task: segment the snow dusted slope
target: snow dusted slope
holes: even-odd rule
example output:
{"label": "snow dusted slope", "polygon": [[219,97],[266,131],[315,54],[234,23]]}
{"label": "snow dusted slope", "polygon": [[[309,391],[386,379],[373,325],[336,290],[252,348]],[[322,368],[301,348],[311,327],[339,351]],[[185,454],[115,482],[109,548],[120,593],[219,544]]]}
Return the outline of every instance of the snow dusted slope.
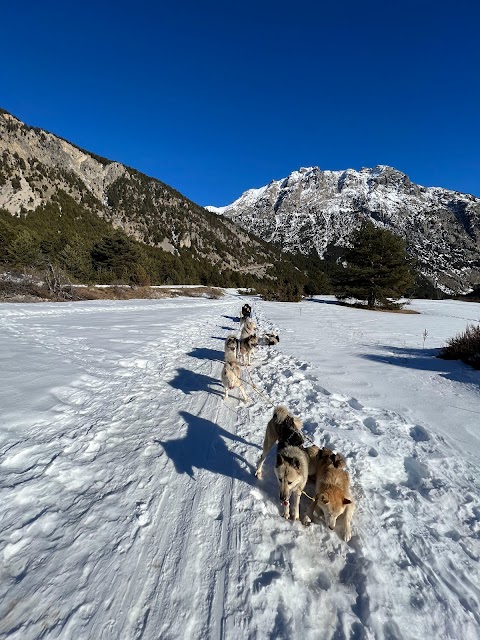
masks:
{"label": "snow dusted slope", "polygon": [[[260,348],[246,382],[253,380],[274,403],[283,402],[304,419],[307,434],[347,455],[358,506],[354,519],[354,535],[349,545],[318,521],[308,528],[281,519],[272,455],[267,460],[262,482],[252,476],[272,406],[247,385],[251,401],[247,406],[233,398],[224,404],[219,381],[224,337],[234,329],[241,302],[235,295],[219,301],[187,299],[0,306],[1,357],[0,492],[2,508],[0,519],[0,638],[23,640],[42,638],[81,639],[271,639],[424,638],[477,640],[480,620],[479,597],[480,520],[478,430],[466,429],[461,411],[447,436],[420,407],[458,404],[479,409],[479,384],[465,365],[458,365],[455,376],[445,377],[440,370],[404,366],[399,387],[382,386],[378,368],[391,372],[393,364],[359,356],[354,347],[361,341],[363,356],[378,354],[374,331],[358,334],[359,313],[370,319],[380,315],[336,307],[338,316],[324,313],[328,305],[306,302],[299,305],[254,302],[258,323],[265,330],[275,325],[282,331],[279,348]],[[448,313],[428,313],[430,348],[437,346],[471,315],[475,305],[452,303]],[[392,347],[403,340],[406,348],[417,348],[419,337],[409,324],[411,316],[381,314],[391,322]],[[408,417],[388,407],[388,395],[397,407],[410,374]],[[371,377],[382,393],[371,396]],[[382,344],[387,333],[385,323],[377,338]],[[309,345],[305,322],[314,329]],[[354,384],[356,397],[345,393]]]}
{"label": "snow dusted slope", "polygon": [[224,207],[206,207],[211,211],[224,215],[268,241],[278,242],[285,250],[308,253],[313,249],[322,257],[329,244],[346,245],[350,234],[365,218],[396,233],[406,240],[413,255],[419,259],[423,273],[446,290],[463,291],[472,284],[480,281],[480,198],[440,188],[428,188],[412,183],[404,173],[387,166],[381,165],[371,169],[336,171],[323,171],[316,167],[302,168],[283,179],[271,182],[262,188],[249,190],[233,203]]}

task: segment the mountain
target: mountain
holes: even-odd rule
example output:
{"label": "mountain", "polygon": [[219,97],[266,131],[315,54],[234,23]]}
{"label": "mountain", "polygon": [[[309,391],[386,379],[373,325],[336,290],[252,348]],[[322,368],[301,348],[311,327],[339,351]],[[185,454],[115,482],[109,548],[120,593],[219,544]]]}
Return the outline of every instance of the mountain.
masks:
{"label": "mountain", "polygon": [[[51,248],[49,259],[57,259],[59,252],[68,244],[75,253],[79,241],[90,259],[93,249],[115,230],[120,230],[136,241],[136,251],[149,254],[143,261],[155,262],[157,276],[153,279],[168,280],[164,270],[174,271],[169,279],[182,278],[193,281],[212,279],[211,275],[223,271],[235,274],[240,285],[250,275],[262,278],[279,260],[279,251],[231,222],[200,207],[167,185],[120,163],[111,161],[84,150],[51,133],[25,124],[4,110],[0,110],[0,207],[2,211],[3,235],[0,228],[0,238],[20,234],[24,246],[26,233],[30,243],[36,244],[34,254],[43,253]],[[111,264],[103,267],[104,278],[114,278]],[[7,263],[7,257],[2,255],[0,262]],[[84,268],[79,277],[88,277]],[[216,285],[224,282],[218,277]]]}
{"label": "mountain", "polygon": [[409,252],[418,259],[420,271],[438,287],[449,293],[467,291],[480,281],[480,199],[473,196],[437,187],[428,188],[412,183],[405,174],[391,167],[381,165],[371,169],[336,171],[322,171],[319,167],[301,168],[283,179],[271,182],[262,188],[249,190],[230,205],[223,207],[207,207],[210,211],[223,215],[267,241],[280,245],[284,251],[308,254],[314,249],[322,258],[330,246],[347,246],[351,232],[365,219],[400,236],[406,241]]}

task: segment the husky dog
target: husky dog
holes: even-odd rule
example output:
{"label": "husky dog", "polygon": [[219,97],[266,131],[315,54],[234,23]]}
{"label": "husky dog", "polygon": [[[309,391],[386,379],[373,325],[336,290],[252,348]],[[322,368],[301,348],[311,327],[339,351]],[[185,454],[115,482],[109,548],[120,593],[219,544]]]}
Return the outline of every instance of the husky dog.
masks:
{"label": "husky dog", "polygon": [[290,519],[290,498],[293,493],[294,497],[293,504],[293,520],[299,520],[299,507],[301,494],[304,489],[308,479],[308,459],[306,451],[297,446],[293,446],[289,445],[277,451],[275,471],[279,484],[280,500],[284,507],[283,518]]}
{"label": "husky dog", "polygon": [[345,458],[340,454],[335,454],[325,447],[317,459],[315,498],[304,519],[304,524],[308,525],[311,521],[317,504],[322,511],[327,525],[332,531],[335,527],[337,518],[344,513],[343,530],[343,539],[348,542],[351,538],[351,523],[355,507],[351,496],[349,475],[347,471]]}
{"label": "husky dog", "polygon": [[247,319],[251,317],[251,310],[252,312],[251,306],[247,303],[242,306],[240,317],[240,324],[244,323]]}
{"label": "husky dog", "polygon": [[284,516],[287,520],[290,515],[290,498],[292,493],[294,494],[293,519],[298,520],[300,496],[305,487],[309,476],[315,475],[321,450],[314,445],[306,449],[302,446],[305,439],[300,430],[302,423],[300,419],[291,415],[286,407],[278,406],[274,409],[272,418],[268,422],[264,440],[262,453],[258,462],[255,476],[261,478],[265,459],[273,445],[278,442],[275,472],[280,486],[280,499],[284,507]]}
{"label": "husky dog", "polygon": [[240,338],[242,339],[255,334],[256,330],[256,323],[251,319],[246,319],[242,327],[241,332]]}
{"label": "husky dog", "polygon": [[265,334],[264,339],[266,345],[271,346],[278,344],[280,339],[279,338],[278,334],[272,333],[269,333]]}
{"label": "husky dog", "polygon": [[257,464],[256,477],[261,478],[264,461],[273,445],[278,442],[278,448],[280,449],[288,445],[297,446],[303,445],[304,441],[304,437],[300,431],[302,424],[300,418],[292,416],[286,407],[282,406],[278,406],[274,408],[273,414],[267,425],[263,445],[262,453]]}
{"label": "husky dog", "polygon": [[237,360],[229,362],[225,362],[222,372],[222,381],[225,390],[224,399],[225,401],[228,397],[228,391],[238,387],[242,395],[244,401],[248,403],[248,398],[245,393],[241,378],[241,370]]}
{"label": "husky dog", "polygon": [[251,355],[258,344],[258,340],[255,334],[253,334],[242,339],[242,337],[238,342],[238,349],[243,359],[243,364],[251,365]]}
{"label": "husky dog", "polygon": [[237,339],[235,335],[229,335],[225,341],[225,362],[237,362]]}

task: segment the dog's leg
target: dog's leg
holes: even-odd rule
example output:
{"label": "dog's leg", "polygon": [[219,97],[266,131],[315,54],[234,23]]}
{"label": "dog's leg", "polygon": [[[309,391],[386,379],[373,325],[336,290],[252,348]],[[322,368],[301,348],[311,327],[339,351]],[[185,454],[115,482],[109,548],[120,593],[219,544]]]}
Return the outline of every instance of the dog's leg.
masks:
{"label": "dog's leg", "polygon": [[275,431],[267,426],[267,429],[265,434],[262,453],[257,464],[255,476],[260,479],[262,478],[263,466],[265,460],[269,452],[277,440],[276,436]]}
{"label": "dog's leg", "polygon": [[312,522],[313,516],[315,509],[317,506],[319,498],[320,493],[317,493],[314,500],[312,502],[304,517],[303,522],[304,525],[307,526]]}
{"label": "dog's leg", "polygon": [[293,511],[294,513],[293,518],[296,522],[300,519],[299,514],[299,508],[302,489],[301,488],[297,488],[294,493]]}
{"label": "dog's leg", "polygon": [[249,400],[247,396],[243,387],[240,383],[239,388],[242,394],[244,402],[247,403]]}
{"label": "dog's leg", "polygon": [[345,541],[347,542],[351,539],[352,535],[351,530],[351,523],[355,509],[355,503],[351,502],[346,508],[344,514],[344,525],[343,536]]}

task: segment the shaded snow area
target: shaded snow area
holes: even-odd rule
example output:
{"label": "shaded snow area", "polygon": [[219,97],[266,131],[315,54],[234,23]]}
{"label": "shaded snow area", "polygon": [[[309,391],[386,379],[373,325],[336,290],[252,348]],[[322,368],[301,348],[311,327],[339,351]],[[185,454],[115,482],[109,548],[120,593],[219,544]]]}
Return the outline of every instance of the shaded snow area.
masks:
{"label": "shaded snow area", "polygon": [[[179,299],[0,306],[1,407],[0,440],[0,639],[62,638],[67,640],[294,639],[336,640],[479,639],[480,537],[479,447],[480,375],[462,364],[436,360],[435,349],[479,314],[477,305],[447,301],[414,303],[421,315],[380,314],[343,308],[324,298],[297,304],[252,302],[261,332],[277,327],[281,342],[275,347],[259,346],[251,367],[241,370],[250,402],[240,402],[238,388],[225,403],[220,378],[225,336],[238,329],[237,315],[245,299],[229,293],[223,300]],[[303,420],[306,435],[346,455],[356,502],[352,540],[347,544],[318,517],[310,527],[282,519],[272,452],[266,461],[262,481],[253,476],[271,409],[269,402],[285,404]],[[302,496],[301,515],[309,500]],[[423,348],[423,329],[429,332]]]}

